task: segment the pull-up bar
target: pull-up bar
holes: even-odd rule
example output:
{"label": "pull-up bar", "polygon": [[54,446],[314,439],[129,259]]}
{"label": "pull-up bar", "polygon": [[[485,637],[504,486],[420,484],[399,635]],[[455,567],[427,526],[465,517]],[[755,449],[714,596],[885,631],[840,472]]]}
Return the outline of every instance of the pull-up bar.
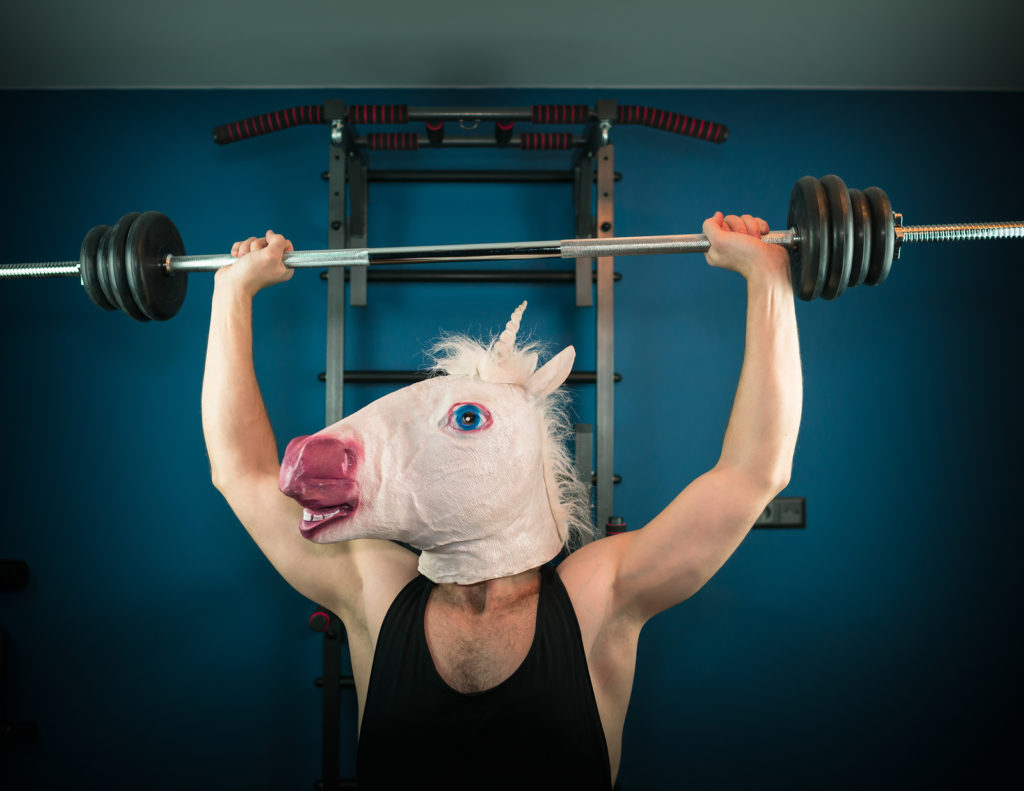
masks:
{"label": "pull-up bar", "polygon": [[[359,143],[372,150],[415,150],[422,145],[443,145],[443,123],[448,122],[478,123],[491,121],[497,124],[495,141],[487,141],[492,145],[511,145],[526,149],[562,149],[581,144],[583,140],[566,133],[523,134],[515,139],[511,134],[514,123],[528,123],[536,125],[565,124],[586,124],[610,119],[600,119],[596,110],[585,105],[538,105],[520,108],[411,108],[406,105],[352,105],[346,107],[344,119],[331,118],[326,105],[302,105],[259,115],[217,126],[213,131],[214,142],[223,145],[305,124],[327,124],[341,119],[351,124],[382,125],[401,125],[421,121],[428,125],[425,140],[416,134],[371,134]],[[631,105],[618,105],[613,123],[636,124],[716,143],[726,142],[729,128],[721,124],[665,110]]]}

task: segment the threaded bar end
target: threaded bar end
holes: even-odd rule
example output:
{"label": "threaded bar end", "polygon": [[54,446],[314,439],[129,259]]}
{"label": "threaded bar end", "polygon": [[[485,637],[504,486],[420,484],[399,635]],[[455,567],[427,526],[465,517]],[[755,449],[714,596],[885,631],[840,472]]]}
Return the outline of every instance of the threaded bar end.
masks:
{"label": "threaded bar end", "polygon": [[1014,222],[957,224],[917,226],[908,226],[898,230],[903,243],[950,241],[968,241],[998,239],[1015,239],[1024,238],[1024,220]]}
{"label": "threaded bar end", "polygon": [[0,264],[0,279],[9,278],[41,278],[64,277],[80,277],[80,265],[78,261],[68,262],[51,262]]}

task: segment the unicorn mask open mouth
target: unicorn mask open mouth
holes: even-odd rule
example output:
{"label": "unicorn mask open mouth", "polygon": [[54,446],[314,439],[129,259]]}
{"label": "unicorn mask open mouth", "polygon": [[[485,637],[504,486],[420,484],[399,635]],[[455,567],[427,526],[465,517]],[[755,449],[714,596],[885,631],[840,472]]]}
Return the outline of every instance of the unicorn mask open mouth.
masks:
{"label": "unicorn mask open mouth", "polygon": [[303,520],[299,530],[305,538],[315,541],[321,533],[354,515],[358,507],[358,496],[352,498],[352,502],[345,502],[333,508],[312,510],[304,508],[303,513]]}
{"label": "unicorn mask open mouth", "polygon": [[572,532],[584,537],[589,526],[589,486],[581,482],[563,441],[569,425],[557,391],[570,372],[575,352],[570,345],[539,367],[535,345],[515,343],[525,303],[516,308],[501,334],[486,346],[463,336],[448,336],[435,348],[436,376],[389,393],[314,435],[295,439],[288,445],[280,472],[280,490],[303,506],[298,528],[304,538],[319,543],[365,539],[396,541],[420,550],[419,571],[434,581],[467,584],[512,575],[542,565],[557,555]]}

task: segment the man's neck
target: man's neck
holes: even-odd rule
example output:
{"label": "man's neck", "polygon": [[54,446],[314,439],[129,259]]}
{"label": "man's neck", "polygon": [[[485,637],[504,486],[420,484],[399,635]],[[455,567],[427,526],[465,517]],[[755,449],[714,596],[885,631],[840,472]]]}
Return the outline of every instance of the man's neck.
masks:
{"label": "man's neck", "polygon": [[540,588],[540,570],[535,568],[516,575],[489,580],[467,585],[452,583],[438,583],[435,593],[439,603],[469,615],[480,616],[516,607],[535,596]]}

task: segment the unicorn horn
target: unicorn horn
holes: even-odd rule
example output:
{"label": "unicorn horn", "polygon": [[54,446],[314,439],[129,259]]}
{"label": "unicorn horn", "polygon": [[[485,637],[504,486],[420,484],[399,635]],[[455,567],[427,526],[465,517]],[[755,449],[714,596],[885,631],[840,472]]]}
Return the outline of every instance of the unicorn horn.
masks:
{"label": "unicorn horn", "polygon": [[498,341],[495,345],[494,352],[499,357],[503,357],[513,350],[517,333],[520,326],[521,318],[527,306],[527,302],[523,301],[511,315],[510,319],[507,323],[505,329],[499,337]]}

